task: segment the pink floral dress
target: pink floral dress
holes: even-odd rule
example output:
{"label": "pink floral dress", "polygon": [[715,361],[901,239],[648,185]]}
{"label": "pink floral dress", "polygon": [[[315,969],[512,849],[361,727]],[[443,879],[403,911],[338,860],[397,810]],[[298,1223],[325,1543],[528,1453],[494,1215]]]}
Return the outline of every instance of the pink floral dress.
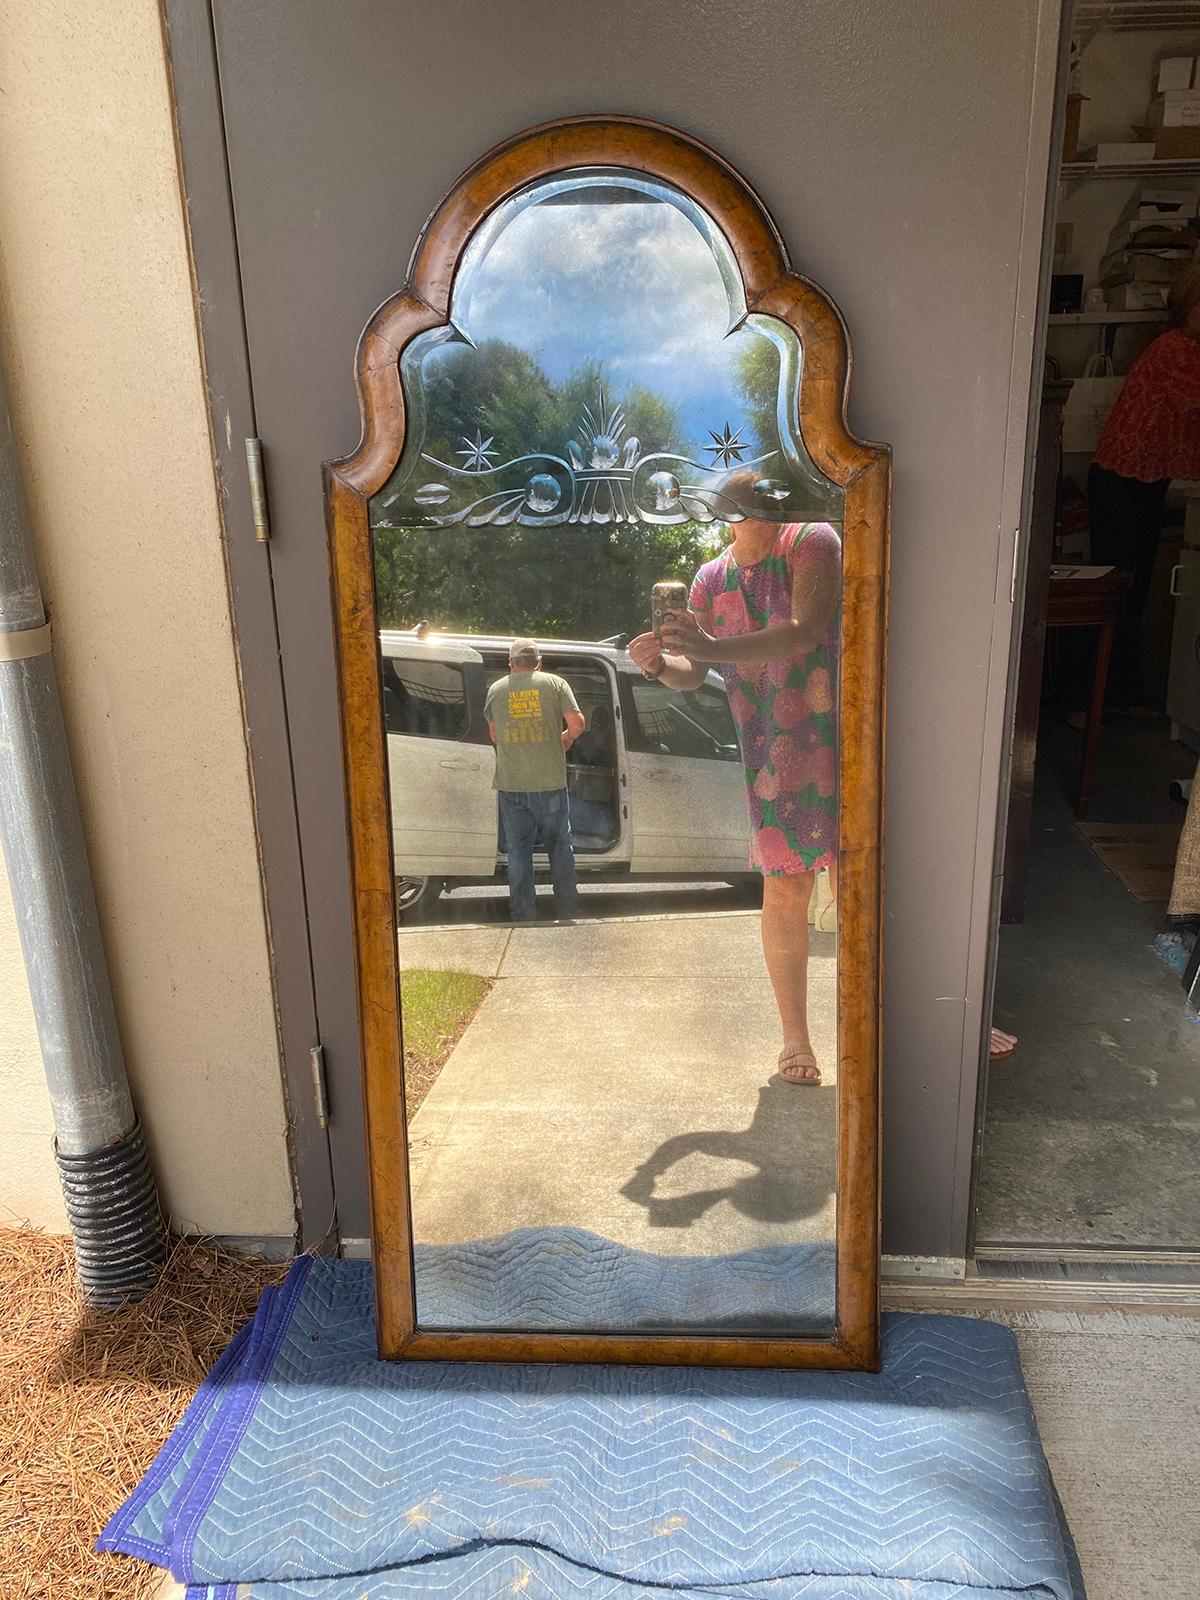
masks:
{"label": "pink floral dress", "polygon": [[[839,620],[836,616],[825,639],[805,656],[770,661],[718,663],[728,691],[744,764],[752,831],[750,864],[768,875],[804,873],[835,863],[837,843],[837,659]],[[756,564],[739,566],[728,549],[700,569],[693,583],[689,603],[701,626],[716,638],[730,638],[791,620],[795,574],[809,562],[825,559],[841,560],[841,539],[828,523],[783,526],[771,552]]]}

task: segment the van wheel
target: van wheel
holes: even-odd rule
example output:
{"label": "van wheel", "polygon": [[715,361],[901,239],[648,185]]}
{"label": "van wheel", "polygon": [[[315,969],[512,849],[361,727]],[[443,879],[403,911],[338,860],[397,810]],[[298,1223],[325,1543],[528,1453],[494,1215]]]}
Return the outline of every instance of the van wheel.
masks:
{"label": "van wheel", "polygon": [[396,878],[396,910],[398,917],[416,920],[429,911],[440,896],[444,887],[443,879],[432,877],[402,876]]}

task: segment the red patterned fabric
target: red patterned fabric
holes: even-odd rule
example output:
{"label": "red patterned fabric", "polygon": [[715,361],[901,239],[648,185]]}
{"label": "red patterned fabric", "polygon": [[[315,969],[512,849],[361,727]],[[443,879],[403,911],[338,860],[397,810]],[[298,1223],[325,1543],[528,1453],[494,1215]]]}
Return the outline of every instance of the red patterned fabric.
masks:
{"label": "red patterned fabric", "polygon": [[1119,475],[1149,483],[1166,478],[1200,478],[1200,342],[1181,329],[1172,329],[1156,338],[1133,364],[1104,427],[1093,458],[1095,464]]}
{"label": "red patterned fabric", "polygon": [[[720,662],[743,757],[751,824],[750,865],[769,875],[795,875],[833,865],[837,849],[837,674],[840,625],[834,620],[824,641],[805,655],[773,660]],[[793,617],[793,594],[799,570],[821,560],[841,564],[841,540],[829,523],[782,525],[772,550],[756,563],[741,565],[733,557],[732,546],[701,568],[692,584],[689,607],[703,626],[718,638],[732,638],[787,622]]]}

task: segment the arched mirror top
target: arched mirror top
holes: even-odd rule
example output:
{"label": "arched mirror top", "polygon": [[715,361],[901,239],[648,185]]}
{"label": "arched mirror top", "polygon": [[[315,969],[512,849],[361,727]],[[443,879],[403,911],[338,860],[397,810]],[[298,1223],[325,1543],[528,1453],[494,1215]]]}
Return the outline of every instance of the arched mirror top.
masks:
{"label": "arched mirror top", "polygon": [[[713,426],[691,418],[702,437],[700,463],[719,462],[723,471],[752,459],[744,445],[764,429],[732,423],[735,411],[748,409],[733,369],[757,346],[760,371],[749,373],[759,420],[764,420],[767,370],[778,372],[771,443],[782,446],[778,471],[754,476],[783,478],[794,501],[755,494],[749,510],[773,521],[836,513],[830,485],[842,485],[884,451],[856,440],[846,427],[844,409],[850,362],[847,335],[837,307],[819,287],[794,272],[766,208],[742,176],[709,148],[673,129],[635,118],[581,117],[535,127],[494,149],[465,174],[431,217],[414,249],[406,286],[382,305],[364,329],[356,362],[363,432],[358,449],[331,467],[335,476],[362,495],[380,497],[374,513],[394,523],[379,491],[395,492],[423,452],[412,436],[431,417],[411,414],[423,404],[418,371],[454,368],[472,346],[504,335],[489,328],[487,285],[542,232],[563,244],[572,230],[564,217],[588,218],[595,243],[614,245],[621,227],[636,235],[642,252],[625,263],[630,277],[652,257],[655,241],[670,242],[679,268],[692,268],[690,311],[703,310],[712,328],[687,330],[687,345],[657,344],[660,368],[707,342],[708,359],[695,378],[726,368],[725,394],[709,389],[714,407],[730,411]],[[669,273],[657,268],[634,285],[640,307],[670,317]],[[611,275],[591,313],[609,314],[608,331],[619,344],[619,284]],[[645,329],[632,338],[632,307],[625,305],[625,353],[639,347],[643,367],[653,356],[654,335]],[[569,457],[566,438],[522,441],[524,448]],[[451,450],[452,465],[481,427],[481,442],[489,433],[479,418]],[[557,329],[558,358],[569,352],[568,328]],[[441,516],[463,508],[451,493]],[[570,435],[586,424],[581,414],[570,420]],[[542,278],[554,265],[548,258],[537,263]],[[422,334],[430,337],[417,353],[409,348]],[[582,292],[585,274],[576,274],[572,287]],[[598,394],[587,402],[596,422]],[[534,319],[521,330],[527,344]],[[422,482],[407,485],[414,500]]]}
{"label": "arched mirror top", "polygon": [[453,284],[448,322],[411,340],[400,359],[407,418],[401,461],[370,505],[372,527],[653,523],[841,520],[841,492],[814,466],[798,430],[803,349],[796,331],[775,317],[749,311],[739,267],[724,235],[700,205],[673,185],[623,169],[602,166],[535,180],[495,208],[471,238]]}

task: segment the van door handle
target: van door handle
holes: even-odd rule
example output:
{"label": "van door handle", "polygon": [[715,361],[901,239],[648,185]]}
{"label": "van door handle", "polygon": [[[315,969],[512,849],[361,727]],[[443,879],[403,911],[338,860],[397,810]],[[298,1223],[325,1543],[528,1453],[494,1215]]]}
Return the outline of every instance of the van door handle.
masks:
{"label": "van door handle", "polygon": [[1169,588],[1169,594],[1173,597],[1180,597],[1181,593],[1181,581],[1183,569],[1181,564],[1174,565],[1170,575]]}
{"label": "van door handle", "polygon": [[442,769],[454,770],[477,771],[483,770],[477,762],[461,758],[440,760],[439,765]]}
{"label": "van door handle", "polygon": [[656,781],[675,783],[680,781],[679,775],[676,773],[660,769],[655,770],[651,769],[646,775],[650,779]]}

